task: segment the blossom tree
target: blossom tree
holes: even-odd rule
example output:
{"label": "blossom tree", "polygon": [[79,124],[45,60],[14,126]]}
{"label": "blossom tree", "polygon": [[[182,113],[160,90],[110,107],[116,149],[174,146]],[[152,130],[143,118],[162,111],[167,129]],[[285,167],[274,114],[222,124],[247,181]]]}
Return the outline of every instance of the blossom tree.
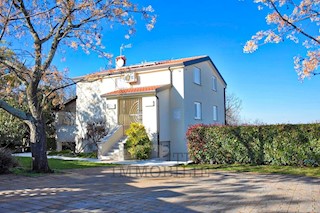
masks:
{"label": "blossom tree", "polygon": [[[103,28],[111,28],[115,25],[122,25],[128,29],[128,34],[124,37],[128,37],[135,32],[136,18],[141,15],[146,21],[147,30],[152,30],[156,20],[151,6],[141,7],[130,0],[0,0],[0,107],[9,113],[25,122],[30,129],[30,137],[32,156],[32,170],[39,172],[50,172],[46,152],[45,122],[44,113],[46,107],[61,104],[63,96],[61,90],[71,84],[65,77],[65,73],[59,71],[52,63],[55,56],[63,52],[69,47],[76,50],[81,49],[86,53],[93,51],[98,53],[100,57],[111,58],[110,54],[105,51],[102,39]],[[13,95],[19,95],[19,100],[27,103],[27,110],[22,110],[11,105],[5,99]]]}
{"label": "blossom tree", "polygon": [[275,27],[273,28],[257,32],[246,44],[244,47],[244,53],[251,53],[258,49],[258,45],[269,43],[278,43],[288,39],[296,43],[301,43],[306,49],[306,54],[304,57],[300,56],[294,56],[294,67],[300,79],[304,79],[304,78],[319,74],[317,70],[319,66],[320,56],[320,36],[319,32],[320,18],[320,0],[254,0],[255,3],[259,4],[258,9],[260,10],[266,8],[272,11],[266,16],[266,23]]}

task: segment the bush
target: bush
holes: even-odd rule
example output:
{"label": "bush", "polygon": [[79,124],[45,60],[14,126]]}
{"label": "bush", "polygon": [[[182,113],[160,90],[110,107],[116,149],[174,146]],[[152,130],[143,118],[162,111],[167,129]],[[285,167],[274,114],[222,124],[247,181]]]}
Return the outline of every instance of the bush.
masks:
{"label": "bush", "polygon": [[8,173],[11,168],[18,166],[18,164],[16,160],[11,154],[11,153],[8,149],[0,148],[0,174]]}
{"label": "bush", "polygon": [[56,138],[54,137],[47,137],[47,151],[51,151],[56,150],[57,146],[55,145],[57,145]]}
{"label": "bush", "polygon": [[152,145],[150,140],[143,125],[139,123],[132,123],[129,128],[130,129],[126,130],[126,134],[128,137],[126,144],[126,147],[131,156],[132,157],[136,159],[149,159],[151,155]]}
{"label": "bush", "polygon": [[282,125],[248,126],[211,126],[198,124],[190,127],[187,132],[188,148],[190,159],[198,163],[214,163],[218,164],[233,163],[263,165],[261,164],[279,165],[308,166],[318,166],[320,163],[320,124]]}

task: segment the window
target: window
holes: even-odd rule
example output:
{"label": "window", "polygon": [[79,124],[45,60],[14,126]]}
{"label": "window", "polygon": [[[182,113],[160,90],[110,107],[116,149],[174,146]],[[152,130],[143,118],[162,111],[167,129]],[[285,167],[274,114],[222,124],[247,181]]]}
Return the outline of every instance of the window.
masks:
{"label": "window", "polygon": [[213,76],[212,79],[212,90],[217,91],[217,80],[215,76]]}
{"label": "window", "polygon": [[201,76],[200,69],[196,67],[195,66],[193,71],[194,83],[196,84],[201,85]]}
{"label": "window", "polygon": [[202,111],[201,113],[202,109],[201,108],[201,103],[199,102],[194,102],[194,111],[195,109],[194,114],[195,112],[194,116],[195,114],[194,118],[198,120],[202,119],[201,118]]}
{"label": "window", "polygon": [[213,106],[213,121],[218,121],[218,107],[217,106]]}

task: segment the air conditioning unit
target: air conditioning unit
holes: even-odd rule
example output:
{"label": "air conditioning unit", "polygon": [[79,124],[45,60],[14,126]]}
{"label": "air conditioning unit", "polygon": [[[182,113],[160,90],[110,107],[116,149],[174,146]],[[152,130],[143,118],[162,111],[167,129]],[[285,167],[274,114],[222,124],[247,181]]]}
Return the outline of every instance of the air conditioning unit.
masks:
{"label": "air conditioning unit", "polygon": [[128,83],[133,83],[137,82],[137,77],[136,73],[129,73],[124,76],[124,80]]}

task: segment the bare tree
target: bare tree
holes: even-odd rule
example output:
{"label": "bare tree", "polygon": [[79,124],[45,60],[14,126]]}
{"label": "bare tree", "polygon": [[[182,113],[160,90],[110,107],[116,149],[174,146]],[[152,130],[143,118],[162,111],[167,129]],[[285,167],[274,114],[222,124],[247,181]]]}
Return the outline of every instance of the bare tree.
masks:
{"label": "bare tree", "polygon": [[226,97],[226,124],[229,125],[236,125],[240,124],[240,114],[242,102],[236,95],[232,93],[233,94],[227,94]]}
{"label": "bare tree", "polygon": [[[153,11],[152,6],[142,8],[128,0],[44,0],[0,0],[0,107],[9,113],[22,120],[27,124],[30,130],[30,139],[33,163],[32,170],[39,172],[50,172],[46,153],[47,149],[46,144],[44,109],[49,105],[58,105],[63,99],[62,89],[73,83],[66,80],[65,74],[51,64],[58,51],[69,47],[76,50],[80,48],[86,53],[93,51],[98,53],[102,57],[110,58],[112,56],[105,52],[102,40],[102,28],[112,27],[117,24],[123,25],[128,28],[127,38],[135,32],[135,20],[137,15],[141,15],[147,22],[146,26],[149,30],[153,28],[156,18],[151,15]],[[13,92],[18,93],[21,100],[27,102],[28,110],[24,111],[13,106],[6,102],[4,97],[9,97]]]}

